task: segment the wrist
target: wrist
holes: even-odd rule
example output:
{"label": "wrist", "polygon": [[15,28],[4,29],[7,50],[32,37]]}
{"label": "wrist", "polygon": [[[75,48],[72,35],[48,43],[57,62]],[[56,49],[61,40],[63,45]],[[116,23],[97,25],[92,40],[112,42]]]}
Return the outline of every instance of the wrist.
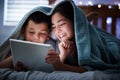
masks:
{"label": "wrist", "polygon": [[59,54],[60,60],[63,64],[65,60],[66,59],[66,55],[63,54]]}
{"label": "wrist", "polygon": [[56,64],[54,64],[54,68],[57,70],[61,70],[59,71],[64,70],[64,63],[60,62],[62,63]]}

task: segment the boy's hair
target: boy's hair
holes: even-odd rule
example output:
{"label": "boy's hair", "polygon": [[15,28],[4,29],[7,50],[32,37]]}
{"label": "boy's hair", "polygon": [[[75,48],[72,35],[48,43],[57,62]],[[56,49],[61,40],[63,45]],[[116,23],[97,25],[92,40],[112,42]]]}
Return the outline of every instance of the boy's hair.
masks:
{"label": "boy's hair", "polygon": [[51,25],[50,16],[48,16],[41,12],[37,11],[37,12],[32,13],[27,19],[23,25],[23,29],[25,30],[26,26],[27,26],[29,21],[31,20],[35,23],[38,24],[42,22],[46,22],[48,25],[49,31],[51,31]]}

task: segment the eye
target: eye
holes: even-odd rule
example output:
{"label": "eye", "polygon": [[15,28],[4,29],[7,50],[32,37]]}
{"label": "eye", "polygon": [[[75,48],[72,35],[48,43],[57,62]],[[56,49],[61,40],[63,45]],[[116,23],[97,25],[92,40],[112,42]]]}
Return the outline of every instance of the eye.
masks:
{"label": "eye", "polygon": [[40,35],[48,35],[45,33],[40,33]]}
{"label": "eye", "polygon": [[40,32],[40,36],[45,37],[49,36],[48,35],[48,33],[46,32]]}
{"label": "eye", "polygon": [[59,26],[63,26],[67,23],[63,22],[59,24]]}
{"label": "eye", "polygon": [[34,34],[36,32],[29,31],[29,34]]}

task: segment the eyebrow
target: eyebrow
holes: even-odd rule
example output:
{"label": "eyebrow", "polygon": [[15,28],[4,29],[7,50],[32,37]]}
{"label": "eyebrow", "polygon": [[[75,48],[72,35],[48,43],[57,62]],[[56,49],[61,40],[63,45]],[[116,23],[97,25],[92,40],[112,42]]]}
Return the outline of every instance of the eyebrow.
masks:
{"label": "eyebrow", "polygon": [[34,28],[29,28],[29,30],[34,30]]}
{"label": "eyebrow", "polygon": [[63,19],[58,20],[57,22],[59,23],[61,21],[65,21],[67,20],[63,18]]}
{"label": "eyebrow", "polygon": [[[59,20],[56,22],[58,23],[62,21],[66,21],[66,19],[64,18]],[[52,25],[54,25],[53,23]]]}

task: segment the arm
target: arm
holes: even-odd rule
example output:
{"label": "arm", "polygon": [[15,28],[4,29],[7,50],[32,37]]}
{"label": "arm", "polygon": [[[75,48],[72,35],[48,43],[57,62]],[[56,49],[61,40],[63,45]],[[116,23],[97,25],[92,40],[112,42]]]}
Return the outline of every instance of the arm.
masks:
{"label": "arm", "polygon": [[61,42],[60,42],[58,46],[60,51],[60,54],[59,54],[53,50],[51,50],[49,51],[47,56],[46,57],[46,62],[53,65],[56,70],[68,71],[77,72],[83,72],[87,71],[87,69],[80,67],[73,66],[65,64],[64,63],[64,62],[68,55],[72,53],[76,54],[76,48],[74,43],[73,42],[73,41],[66,40]]}
{"label": "arm", "polygon": [[81,67],[77,67],[65,64],[62,62],[60,60],[59,54],[54,51],[55,50],[51,50],[47,53],[49,54],[46,56],[46,62],[53,65],[56,70],[66,71],[79,72],[81,73],[87,71],[87,69]]}
{"label": "arm", "polygon": [[0,62],[0,68],[13,68],[12,56],[9,57],[4,60]]}
{"label": "arm", "polygon": [[[10,56],[4,60],[0,62],[0,68],[12,68],[13,70],[13,65],[12,56]],[[17,62],[15,65],[15,66],[14,70],[19,71],[27,71],[27,70],[21,62]]]}
{"label": "arm", "polygon": [[65,64],[62,63],[59,65],[54,64],[54,66],[56,70],[67,71],[77,72],[81,73],[87,71],[87,69],[80,67],[72,66]]}

